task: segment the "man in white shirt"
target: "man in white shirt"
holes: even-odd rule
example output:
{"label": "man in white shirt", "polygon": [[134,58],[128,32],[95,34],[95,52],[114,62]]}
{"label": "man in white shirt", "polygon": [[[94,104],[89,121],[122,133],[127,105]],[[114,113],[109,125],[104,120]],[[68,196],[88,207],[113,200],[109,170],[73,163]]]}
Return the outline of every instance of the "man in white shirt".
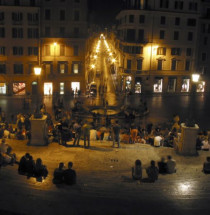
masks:
{"label": "man in white shirt", "polygon": [[155,136],[154,139],[154,146],[158,147],[162,145],[161,144],[163,139],[162,137],[158,135],[159,136]]}

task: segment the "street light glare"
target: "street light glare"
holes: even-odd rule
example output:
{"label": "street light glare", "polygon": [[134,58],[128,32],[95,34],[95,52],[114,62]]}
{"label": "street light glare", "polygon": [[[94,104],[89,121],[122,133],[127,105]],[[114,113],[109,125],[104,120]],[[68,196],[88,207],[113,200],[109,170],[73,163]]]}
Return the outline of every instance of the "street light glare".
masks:
{"label": "street light glare", "polygon": [[54,46],[57,46],[57,42],[54,42]]}
{"label": "street light glare", "polygon": [[200,77],[200,75],[198,74],[192,74],[192,81],[194,82],[198,82]]}
{"label": "street light glare", "polygon": [[41,74],[41,67],[34,67],[34,72],[36,76],[37,74],[37,76]]}

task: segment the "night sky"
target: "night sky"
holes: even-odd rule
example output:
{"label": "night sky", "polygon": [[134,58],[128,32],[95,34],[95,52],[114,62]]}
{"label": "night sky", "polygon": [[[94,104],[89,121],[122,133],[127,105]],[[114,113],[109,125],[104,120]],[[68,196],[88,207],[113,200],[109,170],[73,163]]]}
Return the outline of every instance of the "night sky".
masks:
{"label": "night sky", "polygon": [[114,22],[116,14],[119,12],[122,6],[122,1],[124,0],[89,0],[89,7],[91,14],[91,21],[96,24],[107,25],[108,25]]}

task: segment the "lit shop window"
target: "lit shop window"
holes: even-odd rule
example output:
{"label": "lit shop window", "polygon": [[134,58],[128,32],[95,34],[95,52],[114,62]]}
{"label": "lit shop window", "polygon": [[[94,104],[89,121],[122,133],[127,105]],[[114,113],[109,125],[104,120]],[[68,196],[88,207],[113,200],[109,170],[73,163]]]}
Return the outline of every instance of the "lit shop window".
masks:
{"label": "lit shop window", "polygon": [[0,94],[6,94],[6,84],[4,83],[0,83]]}
{"label": "lit shop window", "polygon": [[73,64],[73,72],[74,74],[78,74],[79,72],[79,64],[75,64],[77,63]]}
{"label": "lit shop window", "polygon": [[198,83],[196,90],[196,92],[204,92],[205,90],[205,82],[202,81]]}
{"label": "lit shop window", "polygon": [[189,92],[190,79],[182,79],[182,83],[181,92]]}
{"label": "lit shop window", "polygon": [[168,88],[167,91],[170,92],[175,92],[176,86],[176,78],[169,78],[168,84]]}
{"label": "lit shop window", "polygon": [[53,89],[53,84],[51,83],[44,83],[44,95],[52,95]]}
{"label": "lit shop window", "polygon": [[74,94],[78,94],[78,92],[80,89],[80,82],[72,82],[71,84],[71,88],[74,93]]}
{"label": "lit shop window", "polygon": [[155,84],[153,86],[155,94],[156,93],[162,92],[162,89],[163,85],[162,87],[163,81],[163,79],[161,78],[156,78],[155,80]]}
{"label": "lit shop window", "polygon": [[140,77],[136,77],[135,80],[135,93],[141,93],[141,78]]}
{"label": "lit shop window", "polygon": [[60,94],[63,95],[64,93],[64,83],[62,81],[60,84]]}
{"label": "lit shop window", "polygon": [[25,95],[26,91],[25,90],[26,84],[24,83],[13,83],[13,94],[16,95]]}
{"label": "lit shop window", "polygon": [[127,92],[131,91],[131,84],[132,80],[131,76],[127,76],[126,79],[126,84],[125,88]]}

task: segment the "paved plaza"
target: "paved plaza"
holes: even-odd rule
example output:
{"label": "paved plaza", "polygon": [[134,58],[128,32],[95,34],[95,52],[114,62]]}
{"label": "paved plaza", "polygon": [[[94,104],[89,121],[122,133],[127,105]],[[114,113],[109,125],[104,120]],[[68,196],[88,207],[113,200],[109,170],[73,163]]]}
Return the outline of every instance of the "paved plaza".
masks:
{"label": "paved plaza", "polygon": [[[80,142],[81,147],[72,147],[72,142],[68,142],[69,147],[62,146],[57,143],[51,143],[47,146],[40,147],[34,146],[28,146],[26,141],[6,139],[6,142],[12,146],[13,150],[17,155],[18,159],[28,151],[35,159],[40,157],[49,170],[49,174],[47,178],[41,182],[37,182],[35,178],[28,178],[17,173],[18,165],[1,167],[0,174],[0,189],[1,193],[0,202],[0,215],[9,214],[52,215],[69,214],[73,215],[84,214],[110,215],[114,214],[118,215],[137,214],[197,214],[209,214],[210,207],[209,203],[210,197],[210,175],[206,175],[202,173],[202,165],[206,158],[210,153],[205,151],[199,151],[199,156],[189,157],[180,156],[176,154],[173,148],[162,147],[158,148],[145,144],[121,144],[121,148],[112,148],[112,142],[106,141],[91,141],[91,149],[84,149],[82,139]],[[154,183],[145,183],[131,180],[131,169],[136,159],[140,159],[144,167],[148,166],[151,160],[159,161],[162,157],[170,154],[177,162],[177,173],[170,175],[159,175],[158,181]],[[67,167],[68,161],[72,161],[77,174],[77,184],[73,186],[61,185],[57,186],[52,183],[53,173],[59,162],[64,162]],[[146,177],[145,168],[143,172],[143,177]]]}

